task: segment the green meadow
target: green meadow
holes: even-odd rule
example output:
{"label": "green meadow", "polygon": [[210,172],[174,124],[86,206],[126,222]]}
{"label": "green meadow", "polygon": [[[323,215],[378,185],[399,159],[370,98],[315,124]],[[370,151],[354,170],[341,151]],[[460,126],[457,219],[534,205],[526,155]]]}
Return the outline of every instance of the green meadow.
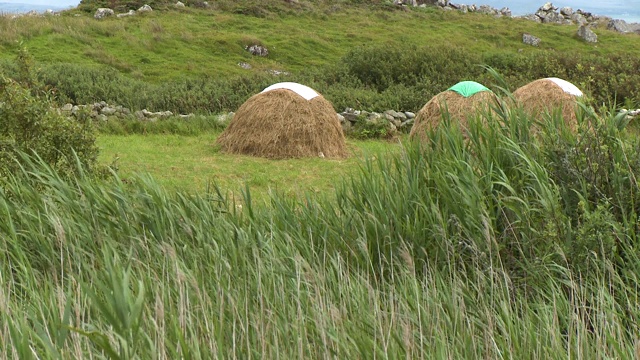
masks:
{"label": "green meadow", "polygon": [[[617,110],[640,105],[637,71],[640,37],[596,29],[600,42],[593,46],[577,40],[574,27],[425,9],[401,10],[384,1],[220,1],[205,9],[190,7],[179,11],[162,2],[154,12],[128,18],[92,19],[93,9],[108,1],[84,1],[79,8],[57,17],[0,18],[0,340],[0,359],[280,359],[465,359],[470,358],[563,359],[637,358],[640,354],[639,274],[640,148],[637,126]],[[231,111],[268,83],[299,80],[321,91],[340,112],[345,106],[371,111],[417,111],[430,97],[462,79],[481,81],[507,100],[510,89],[546,75],[563,77],[586,91],[577,131],[568,130],[559,114],[530,114],[503,101],[471,120],[466,136],[446,117],[425,143],[412,142],[407,135],[363,140],[363,133],[347,136],[350,157],[338,160],[317,158],[276,160],[224,154],[214,144],[223,129],[215,114]],[[141,123],[133,118],[94,124],[84,114],[70,120],[51,109],[64,103],[85,104],[102,100],[139,110],[193,112],[197,116]],[[271,50],[267,58],[250,57],[243,46],[259,42]],[[523,31],[544,38],[539,49],[521,44]],[[264,72],[272,68],[290,73],[274,77]],[[250,71],[238,67],[238,61],[253,65]],[[125,8],[136,1],[111,2]],[[61,144],[74,144],[75,153]]]}

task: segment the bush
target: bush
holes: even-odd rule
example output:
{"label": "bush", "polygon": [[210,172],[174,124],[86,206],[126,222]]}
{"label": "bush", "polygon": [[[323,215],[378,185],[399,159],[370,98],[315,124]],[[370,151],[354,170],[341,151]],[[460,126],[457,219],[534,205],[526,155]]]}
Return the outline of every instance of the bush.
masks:
{"label": "bush", "polygon": [[98,150],[95,144],[95,136],[93,127],[89,118],[81,116],[77,119],[64,116],[53,106],[54,91],[42,85],[37,79],[32,69],[31,60],[25,49],[19,52],[17,60],[17,79],[10,79],[1,74],[0,83],[0,176],[5,176],[14,172],[19,165],[19,153],[35,154],[52,167],[62,173],[68,173],[77,167],[76,159],[90,172],[96,165]]}

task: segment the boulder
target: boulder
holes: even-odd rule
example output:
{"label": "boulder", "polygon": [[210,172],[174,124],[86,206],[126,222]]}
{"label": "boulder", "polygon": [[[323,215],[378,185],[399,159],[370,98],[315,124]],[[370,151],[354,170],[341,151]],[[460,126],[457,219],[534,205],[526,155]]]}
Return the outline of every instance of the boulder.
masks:
{"label": "boulder", "polygon": [[245,62],[239,62],[238,65],[239,66],[242,68],[246,70],[250,70],[252,67],[251,65]]}
{"label": "boulder", "polygon": [[66,112],[70,112],[72,111],[74,106],[72,104],[68,103],[64,105],[61,109],[62,111]]}
{"label": "boulder", "polygon": [[573,14],[573,9],[570,7],[566,6],[560,9],[560,14],[562,15],[566,18],[570,18]]}
{"label": "boulder", "polygon": [[269,52],[267,48],[261,45],[260,45],[254,44],[256,45],[246,46],[245,48],[247,51],[253,55],[258,56],[264,57],[268,56]]}
{"label": "boulder", "polygon": [[114,15],[114,11],[112,9],[108,8],[98,8],[95,13],[94,16],[95,19],[102,19],[109,16],[113,16]]}
{"label": "boulder", "polygon": [[556,12],[548,12],[545,17],[544,17],[542,22],[545,23],[551,23],[562,24],[564,21],[564,17],[558,13]]}
{"label": "boulder", "polygon": [[178,1],[175,5],[176,8],[185,8],[185,4],[180,1]]}
{"label": "boulder", "polygon": [[147,4],[144,5],[138,9],[138,12],[150,12],[154,10]]}
{"label": "boulder", "polygon": [[512,14],[511,10],[507,7],[504,7],[499,11],[502,16],[511,17],[512,15]]}
{"label": "boulder", "polygon": [[617,19],[613,19],[615,20],[610,20],[607,25],[607,29],[622,33],[628,33],[633,31],[629,25],[626,21]]}
{"label": "boulder", "polygon": [[100,113],[108,116],[113,115],[118,111],[114,108],[107,106],[105,107],[103,107],[100,111]]}
{"label": "boulder", "polygon": [[530,34],[525,33],[524,35],[523,33],[523,43],[529,45],[533,46],[537,46],[540,44],[541,40],[541,39],[537,37]]}
{"label": "boulder", "polygon": [[497,10],[488,5],[480,5],[477,9],[476,11],[480,13],[487,14],[495,15],[499,12]]}
{"label": "boulder", "polygon": [[578,28],[577,34],[578,36],[585,41],[591,43],[596,43],[597,41],[597,36],[589,27],[582,25]]}
{"label": "boulder", "polygon": [[546,12],[556,11],[558,8],[554,6],[553,5],[551,2],[547,2],[539,8],[539,11]]}
{"label": "boulder", "polygon": [[542,19],[538,16],[534,14],[530,14],[526,15],[520,17],[523,19],[534,21],[540,23],[542,22]]}
{"label": "boulder", "polygon": [[570,17],[571,21],[579,25],[586,25],[588,22],[586,18],[581,14],[577,12],[575,13],[573,13]]}

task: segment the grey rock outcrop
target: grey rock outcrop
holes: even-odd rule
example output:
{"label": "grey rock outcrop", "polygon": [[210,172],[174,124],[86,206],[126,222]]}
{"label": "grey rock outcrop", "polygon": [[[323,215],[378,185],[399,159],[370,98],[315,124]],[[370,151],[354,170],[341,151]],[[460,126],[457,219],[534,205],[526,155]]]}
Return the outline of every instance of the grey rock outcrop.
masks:
{"label": "grey rock outcrop", "polygon": [[337,114],[337,116],[345,133],[347,134],[357,128],[357,124],[360,123],[372,126],[382,126],[387,130],[387,134],[391,136],[395,135],[398,131],[409,132],[415,120],[415,114],[411,112],[401,112],[393,110],[387,110],[382,113],[362,111],[351,108],[347,108],[342,112]]}
{"label": "grey rock outcrop", "polygon": [[560,9],[560,14],[565,17],[569,17],[570,18],[573,14],[573,9],[570,7],[564,7]]}
{"label": "grey rock outcrop", "polygon": [[108,8],[98,8],[95,13],[94,16],[95,19],[102,19],[109,16],[113,16],[114,15],[114,11],[112,9]]}
{"label": "grey rock outcrop", "polygon": [[628,33],[633,31],[630,25],[625,22],[627,21],[616,19],[612,19],[607,25],[607,29],[615,31],[622,33]]}
{"label": "grey rock outcrop", "polygon": [[259,56],[264,57],[268,56],[269,52],[267,48],[261,45],[254,45],[246,46],[245,49],[250,53],[255,56]]}
{"label": "grey rock outcrop", "polygon": [[541,39],[533,35],[525,33],[524,35],[523,33],[523,43],[529,45],[533,46],[537,46],[540,44],[541,40]]}
{"label": "grey rock outcrop", "polygon": [[597,36],[588,26],[582,25],[578,28],[577,34],[578,36],[585,41],[591,43],[595,43],[599,40],[597,40]]}

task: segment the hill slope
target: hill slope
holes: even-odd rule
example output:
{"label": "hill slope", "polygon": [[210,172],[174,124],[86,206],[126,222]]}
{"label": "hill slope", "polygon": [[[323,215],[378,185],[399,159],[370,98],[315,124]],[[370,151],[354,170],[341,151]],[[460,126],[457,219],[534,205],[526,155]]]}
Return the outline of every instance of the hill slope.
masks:
{"label": "hill slope", "polygon": [[[81,72],[89,72],[93,83],[101,76],[136,86],[158,86],[173,82],[195,81],[199,84],[243,77],[250,79],[260,78],[257,84],[244,82],[235,85],[247,94],[274,79],[266,73],[273,70],[290,73],[289,79],[308,81],[326,92],[335,91],[335,84],[367,91],[374,87],[378,94],[395,84],[413,86],[420,81],[422,88],[405,90],[420,91],[420,98],[439,92],[445,84],[456,82],[457,78],[477,76],[474,64],[485,63],[506,72],[516,87],[527,81],[527,77],[543,75],[564,77],[588,87],[596,87],[588,77],[599,71],[614,71],[610,63],[595,64],[617,56],[616,65],[632,68],[634,59],[640,58],[640,36],[619,34],[605,30],[595,30],[601,40],[597,45],[588,44],[575,37],[576,27],[539,24],[525,20],[441,11],[434,8],[403,10],[384,4],[351,5],[346,2],[303,2],[291,5],[281,1],[217,2],[208,10],[192,7],[151,12],[130,17],[96,20],[82,9],[90,5],[84,0],[79,8],[60,17],[0,19],[0,59],[9,59],[17,52],[19,40],[45,69],[57,64],[51,83],[57,86]],[[539,48],[522,45],[522,33],[530,33],[543,39]],[[252,56],[245,48],[254,44],[264,45],[270,50],[267,57]],[[381,79],[390,75],[385,66],[404,73],[379,85]],[[446,75],[450,78],[431,84],[415,79]],[[628,83],[629,79],[617,77],[606,90]],[[72,101],[86,101],[92,90],[79,91],[86,97],[70,96]],[[635,101],[637,93],[626,89],[625,97]],[[119,95],[107,100],[119,101],[129,96]],[[611,76],[626,72],[623,67]],[[585,68],[575,73],[577,64]],[[607,78],[610,74],[602,73],[599,78]],[[225,107],[204,109],[216,111]],[[378,68],[368,66],[376,62]]]}

